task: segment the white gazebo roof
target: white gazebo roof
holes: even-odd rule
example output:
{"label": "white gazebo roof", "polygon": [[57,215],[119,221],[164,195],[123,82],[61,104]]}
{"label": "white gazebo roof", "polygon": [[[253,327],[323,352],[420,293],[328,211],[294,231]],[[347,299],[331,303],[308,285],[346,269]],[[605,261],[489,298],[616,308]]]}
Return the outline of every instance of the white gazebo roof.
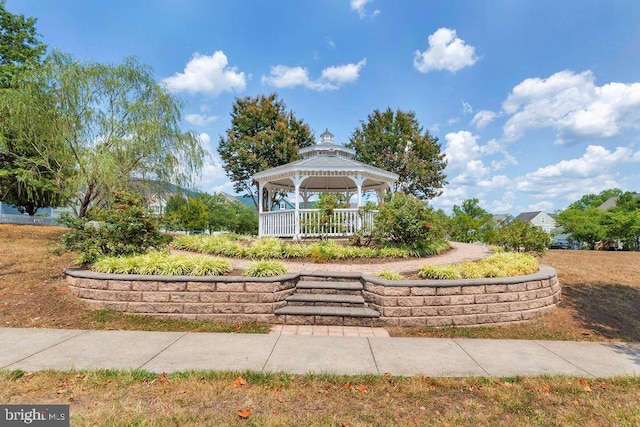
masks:
{"label": "white gazebo roof", "polygon": [[386,188],[391,188],[398,179],[397,174],[363,163],[354,159],[355,151],[340,145],[336,145],[333,141],[333,135],[327,130],[321,136],[321,140],[313,146],[302,148],[299,153],[303,159],[257,173],[252,177],[259,183],[270,188],[287,191],[294,191],[296,176],[300,181],[299,190],[307,192],[358,192],[358,187],[355,179],[361,183],[360,192],[375,190],[380,191]]}

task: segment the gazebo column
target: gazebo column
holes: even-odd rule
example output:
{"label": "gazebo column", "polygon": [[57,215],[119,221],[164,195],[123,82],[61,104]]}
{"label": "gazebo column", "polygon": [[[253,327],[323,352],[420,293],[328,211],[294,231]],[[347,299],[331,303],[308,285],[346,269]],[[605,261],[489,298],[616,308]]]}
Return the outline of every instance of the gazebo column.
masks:
{"label": "gazebo column", "polygon": [[299,173],[297,171],[293,179],[295,196],[294,197],[295,205],[294,203],[295,208],[294,229],[294,240],[300,240],[301,236],[300,211],[299,205],[300,187],[302,180]]}
{"label": "gazebo column", "polygon": [[262,182],[258,182],[258,195],[259,199],[258,204],[259,221],[258,228],[259,228],[258,232],[258,236],[261,238],[264,232],[263,227],[263,214],[262,216],[263,210],[263,186]]}
{"label": "gazebo column", "polygon": [[[354,179],[357,189],[357,209],[359,210],[362,206],[362,187],[365,179],[362,175],[358,174]],[[363,227],[361,215],[357,213],[356,220],[356,230],[360,231]]]}

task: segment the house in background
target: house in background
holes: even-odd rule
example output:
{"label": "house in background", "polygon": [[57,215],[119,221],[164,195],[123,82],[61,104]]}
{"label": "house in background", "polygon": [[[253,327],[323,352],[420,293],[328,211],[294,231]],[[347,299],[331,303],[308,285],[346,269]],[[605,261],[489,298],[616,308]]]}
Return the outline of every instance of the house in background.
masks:
{"label": "house in background", "polygon": [[535,226],[539,227],[549,234],[552,234],[556,228],[556,222],[554,218],[548,214],[541,211],[535,211],[533,212],[525,212],[518,215],[515,219],[526,223],[530,223]]}

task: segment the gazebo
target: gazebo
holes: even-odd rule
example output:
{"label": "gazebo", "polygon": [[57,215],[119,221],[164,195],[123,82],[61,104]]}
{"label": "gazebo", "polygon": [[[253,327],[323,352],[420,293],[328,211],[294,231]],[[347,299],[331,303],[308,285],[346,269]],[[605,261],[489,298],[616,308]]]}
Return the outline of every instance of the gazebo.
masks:
{"label": "gazebo", "polygon": [[[321,134],[321,139],[313,146],[299,149],[301,160],[256,173],[253,177],[259,184],[259,236],[290,237],[297,239],[308,237],[326,236],[335,237],[348,236],[373,223],[373,212],[359,213],[363,203],[363,194],[370,192],[378,192],[379,200],[385,191],[391,191],[398,178],[397,174],[354,160],[355,151],[334,143],[333,135],[327,130]],[[328,192],[341,194],[350,208],[334,209],[328,221],[322,219],[320,209],[307,209],[310,197]],[[293,194],[294,209],[272,210],[271,202],[265,203],[265,194],[269,202],[274,195],[281,192]],[[354,209],[350,200],[357,195]],[[304,209],[299,205],[302,198]]]}

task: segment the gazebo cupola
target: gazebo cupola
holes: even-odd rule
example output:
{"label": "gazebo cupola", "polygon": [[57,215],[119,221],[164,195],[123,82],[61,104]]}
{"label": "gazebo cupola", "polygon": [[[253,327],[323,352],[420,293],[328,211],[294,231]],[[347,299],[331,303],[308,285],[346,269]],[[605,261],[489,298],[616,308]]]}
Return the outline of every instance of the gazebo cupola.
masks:
{"label": "gazebo cupola", "polygon": [[[363,193],[374,191],[381,195],[384,191],[390,191],[398,178],[397,174],[377,168],[355,160],[355,151],[334,143],[333,135],[325,129],[316,145],[299,149],[300,160],[257,173],[253,178],[259,183],[259,235],[300,238],[322,234],[341,236],[353,234],[363,225],[358,216],[358,210],[362,205]],[[353,196],[357,196],[355,202],[356,208],[336,209],[333,215],[338,215],[332,223],[337,225],[331,230],[319,230],[319,210],[305,208],[310,197],[328,192],[340,193],[349,204]],[[272,211],[270,204],[263,203],[265,191],[269,201],[276,192],[292,193],[295,209]],[[300,208],[301,198],[304,203],[305,209]]]}

